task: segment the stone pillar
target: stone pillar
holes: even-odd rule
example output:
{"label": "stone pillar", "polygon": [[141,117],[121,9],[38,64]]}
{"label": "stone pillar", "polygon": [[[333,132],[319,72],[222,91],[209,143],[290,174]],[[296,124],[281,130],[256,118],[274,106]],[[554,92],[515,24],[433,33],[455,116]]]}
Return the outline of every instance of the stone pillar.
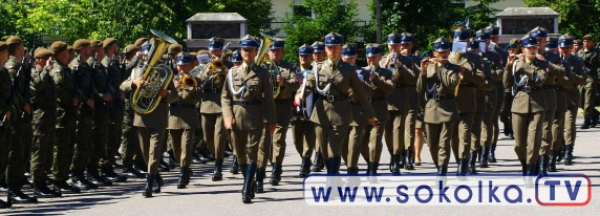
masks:
{"label": "stone pillar", "polygon": [[192,36],[192,30],[191,23],[187,23],[187,38],[189,39],[193,39]]}
{"label": "stone pillar", "polygon": [[558,17],[555,17],[554,20],[554,33],[559,33],[558,28]]}
{"label": "stone pillar", "polygon": [[242,22],[241,24],[240,22],[240,38],[244,37],[247,33],[247,26],[246,22]]}
{"label": "stone pillar", "polygon": [[502,25],[501,22],[502,24],[502,19],[500,18],[498,18],[496,22],[496,26],[499,27],[499,33],[500,35],[504,34],[502,32],[503,27],[502,29]]}

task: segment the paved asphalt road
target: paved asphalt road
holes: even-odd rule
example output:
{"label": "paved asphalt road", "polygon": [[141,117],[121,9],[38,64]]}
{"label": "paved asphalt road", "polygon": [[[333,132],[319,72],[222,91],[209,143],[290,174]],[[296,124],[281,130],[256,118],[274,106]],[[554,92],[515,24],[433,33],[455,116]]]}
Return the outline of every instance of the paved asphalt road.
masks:
{"label": "paved asphalt road", "polygon": [[[41,199],[41,203],[34,205],[16,205],[12,208],[0,210],[0,214],[21,215],[39,214],[96,215],[265,215],[361,215],[528,215],[597,215],[600,210],[600,156],[598,149],[600,128],[578,131],[575,152],[576,157],[574,166],[558,166],[560,173],[582,173],[588,175],[592,182],[592,200],[586,207],[503,206],[360,206],[330,207],[307,205],[302,197],[302,179],[297,177],[298,169],[301,161],[288,134],[286,155],[282,180],[279,186],[272,186],[265,181],[266,194],[258,194],[253,204],[242,204],[240,192],[242,180],[241,174],[235,175],[225,172],[223,181],[211,182],[212,164],[201,165],[193,164],[194,175],[188,189],[180,190],[176,188],[178,172],[164,173],[166,184],[161,193],[152,198],[145,198],[140,194],[144,184],[144,179],[131,179],[127,182],[79,194],[53,199]],[[498,162],[485,169],[479,169],[479,173],[516,173],[521,171],[513,149],[513,142],[502,135],[497,148]],[[425,146],[422,156],[423,164],[412,171],[401,170],[404,173],[434,173],[435,169],[431,161],[428,148]],[[389,156],[384,148],[381,161],[385,163],[389,161]],[[379,169],[379,173],[387,173],[387,164],[382,164]],[[360,159],[361,174],[366,168],[366,163]],[[230,157],[225,163],[228,171],[231,164]],[[455,170],[454,160],[451,160],[451,170]]]}

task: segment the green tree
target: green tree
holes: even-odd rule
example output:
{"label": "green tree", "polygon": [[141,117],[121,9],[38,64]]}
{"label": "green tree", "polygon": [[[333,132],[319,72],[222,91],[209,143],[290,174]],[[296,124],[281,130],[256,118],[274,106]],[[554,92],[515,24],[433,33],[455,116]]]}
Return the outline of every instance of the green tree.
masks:
{"label": "green tree", "polygon": [[577,37],[581,37],[586,34],[593,33],[596,40],[600,40],[600,26],[597,24],[600,23],[600,16],[598,16],[600,9],[600,0],[524,0],[525,4],[530,7],[549,7],[559,13],[559,31],[562,33],[570,33],[576,35]]}
{"label": "green tree", "polygon": [[[357,5],[355,1],[339,0],[304,0],[300,5],[292,4],[289,7],[301,6],[302,9],[286,13],[285,23],[282,27],[286,35],[286,42],[287,46],[285,58],[294,61],[298,59],[297,48],[306,43],[311,44],[315,41],[322,41],[322,39],[328,32],[336,32],[343,35],[345,42],[354,42],[359,29],[356,24],[359,20],[357,18]],[[314,10],[314,18],[310,16]],[[306,12],[302,14],[301,10]]]}

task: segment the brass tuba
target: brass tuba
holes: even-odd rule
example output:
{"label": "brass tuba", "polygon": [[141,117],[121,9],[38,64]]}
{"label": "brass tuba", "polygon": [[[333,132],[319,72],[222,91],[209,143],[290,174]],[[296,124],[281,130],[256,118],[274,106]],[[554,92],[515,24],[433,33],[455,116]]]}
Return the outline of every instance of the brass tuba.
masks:
{"label": "brass tuba", "polygon": [[169,36],[163,33],[153,29],[149,29],[154,36],[152,46],[148,54],[148,60],[142,69],[143,73],[144,84],[140,87],[136,89],[132,95],[131,102],[132,107],[138,114],[148,114],[153,112],[159,104],[162,98],[158,94],[160,90],[167,89],[173,77],[173,72],[171,68],[164,64],[158,64],[163,54],[168,48],[170,44],[177,44],[177,42]]}
{"label": "brass tuba", "polygon": [[271,76],[271,80],[273,87],[273,97],[276,98],[279,94],[281,88],[276,78],[278,75],[281,76],[281,72],[279,68],[276,63],[268,59],[267,54],[268,47],[272,44],[275,39],[271,36],[267,35],[263,33],[260,33],[262,37],[260,46],[255,60],[255,64],[260,65],[266,68],[270,72]]}

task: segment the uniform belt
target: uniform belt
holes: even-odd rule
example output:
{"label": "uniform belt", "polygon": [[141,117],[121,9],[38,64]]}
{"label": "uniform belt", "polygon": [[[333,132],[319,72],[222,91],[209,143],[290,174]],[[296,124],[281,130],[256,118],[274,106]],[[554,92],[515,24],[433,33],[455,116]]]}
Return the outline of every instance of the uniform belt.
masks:
{"label": "uniform belt", "polygon": [[278,105],[280,104],[284,104],[291,103],[292,100],[290,99],[277,99],[273,101],[276,102],[274,103]]}
{"label": "uniform belt", "polygon": [[520,91],[529,92],[533,92],[542,90],[542,88],[530,87],[527,86],[523,87],[518,87],[516,88],[517,92]]}
{"label": "uniform belt", "polygon": [[555,89],[556,87],[556,85],[543,85],[543,89]]}
{"label": "uniform belt", "polygon": [[222,91],[222,89],[216,88],[207,88],[209,89],[204,89],[204,93],[209,93],[216,94]]}
{"label": "uniform belt", "polygon": [[370,97],[370,101],[373,102],[381,101],[385,101],[387,99],[384,97]]}
{"label": "uniform belt", "polygon": [[324,101],[325,100],[329,102],[332,102],[340,100],[347,100],[349,97],[346,95],[335,96],[331,95],[326,95],[328,96],[324,97]]}
{"label": "uniform belt", "polygon": [[555,89],[560,91],[564,91],[566,89],[564,87],[560,86],[556,86],[556,88]]}
{"label": "uniform belt", "polygon": [[427,94],[427,98],[429,99],[440,100],[450,99],[454,99],[454,95],[452,94]]}
{"label": "uniform belt", "polygon": [[259,100],[252,100],[248,101],[233,101],[232,104],[235,105],[243,106],[252,105],[257,105],[261,104],[261,101]]}
{"label": "uniform belt", "polygon": [[184,104],[172,103],[174,104],[170,104],[169,107],[172,108],[193,108],[197,107],[193,104]]}
{"label": "uniform belt", "polygon": [[353,105],[360,105],[360,102],[358,101],[350,101],[350,104]]}
{"label": "uniform belt", "polygon": [[472,83],[463,83],[465,84],[460,84],[461,89],[462,88],[467,87],[476,87],[476,85]]}
{"label": "uniform belt", "polygon": [[397,83],[396,88],[401,88],[412,87],[416,87],[416,85],[408,85],[398,84]]}

